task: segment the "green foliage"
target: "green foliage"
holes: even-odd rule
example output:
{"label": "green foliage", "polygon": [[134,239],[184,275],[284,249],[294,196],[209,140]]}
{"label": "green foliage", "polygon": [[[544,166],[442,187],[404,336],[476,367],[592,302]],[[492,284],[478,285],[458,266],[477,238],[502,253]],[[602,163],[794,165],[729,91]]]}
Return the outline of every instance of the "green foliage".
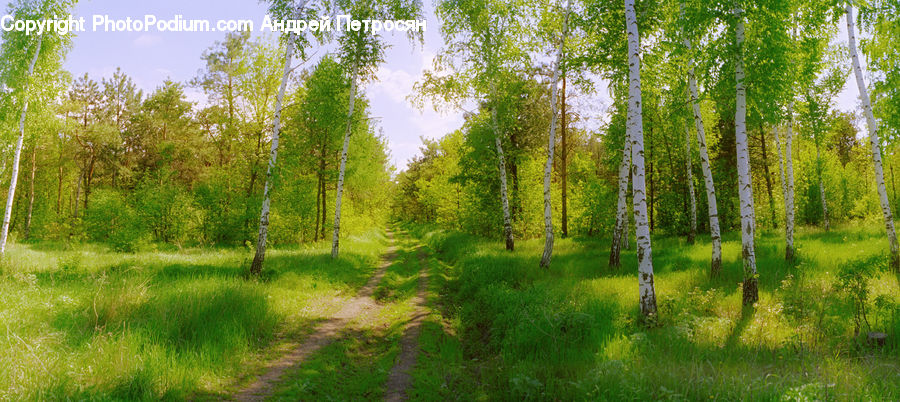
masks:
{"label": "green foliage", "polygon": [[111,190],[103,190],[95,193],[94,201],[86,212],[82,221],[88,238],[92,241],[108,243],[117,251],[134,252],[146,237],[145,224],[141,217],[119,192]]}
{"label": "green foliage", "polygon": [[[558,240],[555,270],[537,270],[527,257],[542,248],[541,241],[520,242],[521,256],[503,252],[496,244],[464,235],[419,227],[416,231],[442,261],[441,311],[459,335],[455,338],[470,367],[460,375],[478,388],[468,392],[491,399],[737,399],[796,400],[840,396],[865,399],[893,398],[900,391],[881,367],[896,359],[897,282],[885,269],[888,262],[872,239],[880,239],[881,228],[873,225],[862,229],[840,228],[828,233],[801,231],[796,238],[801,247],[798,265],[784,263],[778,234],[762,235],[757,248],[761,266],[766,266],[768,275],[760,276],[761,301],[753,311],[742,311],[739,287],[733,286],[741,277],[739,240],[734,236],[725,236],[723,280],[711,280],[702,269],[708,262],[708,240],[689,247],[679,238],[655,237],[654,263],[661,310],[659,326],[649,331],[639,323],[637,290],[630,273],[622,275],[599,268],[604,259],[606,241]],[[858,349],[854,340],[855,308],[846,289],[859,289],[859,277],[867,277],[867,315],[874,329],[888,333],[889,344],[883,349]],[[623,252],[624,271],[632,273],[636,263],[633,251]],[[435,356],[452,367],[452,342],[440,340],[448,354]],[[833,286],[839,282],[849,284],[849,288]]]}

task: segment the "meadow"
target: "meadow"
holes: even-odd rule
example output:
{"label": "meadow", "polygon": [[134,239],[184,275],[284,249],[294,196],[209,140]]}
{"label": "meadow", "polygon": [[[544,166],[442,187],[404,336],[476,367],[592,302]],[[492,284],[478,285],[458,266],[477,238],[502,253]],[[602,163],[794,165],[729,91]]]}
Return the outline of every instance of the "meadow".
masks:
{"label": "meadow", "polygon": [[[638,307],[634,248],[623,252],[621,269],[608,269],[608,239],[574,238],[558,240],[553,267],[542,270],[536,262],[543,243],[536,240],[523,241],[515,253],[504,251],[501,243],[426,226],[405,225],[396,237],[397,255],[374,292],[379,311],[352,321],[335,340],[286,373],[269,397],[274,400],[322,399],[365,400],[383,399],[388,373],[396,360],[420,270],[428,269],[428,312],[419,341],[420,355],[412,373],[410,400],[896,400],[900,395],[900,289],[897,276],[888,270],[883,235],[878,226],[842,227],[829,232],[804,228],[797,237],[798,260],[785,263],[779,232],[761,233],[758,245],[761,301],[751,308],[742,308],[740,244],[734,233],[725,237],[723,275],[709,278],[708,242],[700,238],[693,246],[676,237],[654,237],[654,262],[660,314],[652,323],[642,319]],[[330,316],[369,279],[390,242],[380,230],[347,240],[344,256],[332,263],[325,241],[307,247],[272,250],[262,279],[246,276],[250,252],[244,249],[162,249],[123,254],[98,245],[67,246],[53,243],[16,244],[3,264],[0,316],[6,331],[0,338],[0,400],[83,399],[87,400],[228,399],[266,369],[266,364],[287,352]],[[886,333],[885,345],[870,344],[868,332]]]}
{"label": "meadow", "polygon": [[0,318],[5,336],[0,336],[0,400],[146,400],[226,397],[261,371],[266,361],[279,355],[307,333],[316,322],[328,318],[341,303],[367,281],[387,242],[381,231],[375,231],[346,240],[347,250],[338,262],[330,261],[330,244],[322,242],[304,247],[273,250],[268,257],[265,275],[259,279],[246,277],[251,252],[245,249],[166,249],[129,253],[114,252],[104,245],[14,244],[3,261],[0,279]]}
{"label": "meadow", "polygon": [[[894,400],[900,399],[900,290],[897,276],[889,271],[882,227],[844,227],[827,232],[806,228],[798,235],[799,257],[794,263],[785,263],[781,232],[762,233],[757,244],[761,301],[751,308],[742,308],[740,242],[736,233],[725,235],[723,274],[718,278],[709,278],[709,243],[703,239],[691,246],[682,238],[655,238],[653,259],[660,312],[657,322],[647,323],[639,315],[634,246],[623,254],[621,270],[608,269],[608,241],[592,239],[567,239],[557,242],[553,267],[544,271],[536,262],[544,243],[536,240],[524,242],[514,254],[504,251],[501,243],[473,239],[469,236],[421,228],[418,233],[436,253],[440,281],[435,283],[437,313],[422,341],[428,357],[420,367],[416,388],[420,399],[548,400]],[[888,334],[885,345],[871,345],[867,338],[868,331]]]}

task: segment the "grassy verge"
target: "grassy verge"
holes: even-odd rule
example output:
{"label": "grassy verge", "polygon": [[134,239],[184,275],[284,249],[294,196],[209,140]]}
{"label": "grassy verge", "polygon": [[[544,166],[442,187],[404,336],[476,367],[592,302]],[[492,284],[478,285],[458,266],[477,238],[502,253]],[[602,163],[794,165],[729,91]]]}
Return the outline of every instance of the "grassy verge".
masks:
{"label": "grassy verge", "polygon": [[304,248],[273,250],[268,254],[265,275],[261,280],[247,280],[244,275],[251,253],[242,249],[192,249],[176,252],[115,253],[105,248],[88,245],[63,248],[55,245],[14,245],[0,265],[0,318],[6,336],[0,335],[0,400],[88,399],[99,400],[117,399],[142,400],[223,397],[261,368],[261,361],[279,354],[289,342],[307,333],[312,323],[330,316],[340,301],[352,295],[367,281],[387,242],[379,231],[346,240],[340,261],[330,261],[330,244],[318,244]]}
{"label": "grassy verge", "polygon": [[[784,263],[781,232],[763,233],[757,243],[761,301],[754,309],[741,309],[740,283],[742,274],[739,239],[734,234],[725,237],[723,276],[712,280],[708,277],[709,242],[703,240],[692,246],[677,238],[656,238],[653,245],[656,290],[661,314],[659,327],[648,329],[639,323],[635,252],[623,252],[623,268],[614,271],[607,268],[609,242],[587,239],[557,240],[552,269],[541,270],[537,265],[543,241],[520,241],[514,254],[503,251],[502,244],[420,227],[421,236],[448,266],[441,271],[440,314],[423,334],[423,348],[434,359],[418,366],[417,389],[419,398],[512,400],[553,399],[809,399],[894,400],[900,398],[900,290],[897,276],[888,272],[882,252],[888,246],[882,230],[874,227],[842,228],[831,232],[803,231],[798,235],[799,259],[795,264]],[[888,344],[881,348],[866,345],[864,334],[870,330],[888,333]],[[857,328],[858,309],[863,308],[866,320]]]}

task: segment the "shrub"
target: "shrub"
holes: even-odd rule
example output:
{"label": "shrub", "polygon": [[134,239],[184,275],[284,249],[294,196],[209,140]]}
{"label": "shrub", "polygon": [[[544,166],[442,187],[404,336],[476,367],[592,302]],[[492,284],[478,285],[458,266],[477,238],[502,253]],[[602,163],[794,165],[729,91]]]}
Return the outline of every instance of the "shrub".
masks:
{"label": "shrub", "polygon": [[93,200],[85,214],[83,220],[84,229],[89,239],[110,244],[115,250],[130,252],[135,250],[140,242],[146,236],[146,230],[139,214],[129,205],[121,194],[113,190],[100,190],[95,193]]}

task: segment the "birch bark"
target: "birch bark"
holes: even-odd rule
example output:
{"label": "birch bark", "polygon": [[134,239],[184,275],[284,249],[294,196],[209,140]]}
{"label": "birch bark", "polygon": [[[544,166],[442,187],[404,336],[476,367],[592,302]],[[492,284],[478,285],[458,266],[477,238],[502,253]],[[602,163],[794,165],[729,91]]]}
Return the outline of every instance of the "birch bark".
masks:
{"label": "birch bark", "polygon": [[849,47],[854,71],[867,124],[872,153],[875,177],[887,234],[890,243],[891,259],[891,266],[895,272],[900,272],[900,253],[891,210],[884,179],[880,140],[871,103],[866,86],[857,50],[852,5],[848,3],[845,10],[848,31]]}
{"label": "birch bark", "polygon": [[610,268],[617,268],[621,266],[620,259],[621,248],[623,243],[628,247],[628,241],[627,237],[628,229],[627,202],[627,193],[629,181],[629,173],[631,169],[631,152],[630,141],[627,137],[623,145],[623,157],[619,167],[618,183],[618,191],[616,221],[612,240],[609,264]]}
{"label": "birch bark", "polygon": [[689,127],[685,126],[686,132],[686,145],[685,149],[686,177],[689,192],[690,202],[690,230],[688,240],[690,244],[694,244],[697,228],[697,215],[696,198],[693,180],[693,176],[691,158],[691,133]]}
{"label": "birch bark", "polygon": [[568,12],[572,0],[568,0],[561,38],[558,50],[556,63],[551,81],[551,120],[549,130],[549,137],[547,159],[544,170],[544,212],[545,234],[545,248],[540,263],[541,268],[549,268],[552,256],[554,238],[552,216],[551,189],[552,179],[552,172],[556,142],[556,131],[558,115],[557,111],[558,83],[560,72],[561,64],[563,60],[565,39],[568,28]]}
{"label": "birch bark", "polygon": [[[699,100],[699,92],[692,58],[690,62],[688,77],[692,110],[697,133],[698,146],[708,204],[708,215],[712,248],[710,273],[714,278],[721,273],[721,238],[717,208],[717,200],[705,133],[705,128],[702,118]],[[689,39],[685,38],[684,45],[690,52],[691,44]]]}
{"label": "birch bark", "polygon": [[498,157],[498,161],[500,177],[501,202],[502,206],[504,223],[504,234],[506,249],[510,251],[514,251],[514,242],[508,197],[508,193],[507,176],[505,158],[502,146],[497,115],[496,107],[492,107],[492,121],[495,140],[495,146]]}
{"label": "birch bark", "polygon": [[637,244],[639,291],[641,313],[646,317],[656,316],[657,310],[653,269],[650,231],[647,213],[642,114],[642,99],[640,77],[640,49],[639,35],[634,5],[634,0],[624,0],[626,21],[629,68],[629,100],[627,116],[627,129],[629,141],[631,142],[632,166],[633,198]]}
{"label": "birch bark", "polygon": [[794,259],[794,218],[795,214],[794,203],[794,181],[792,155],[793,119],[793,100],[788,104],[788,123],[785,141],[785,171],[787,183],[787,195],[785,196],[786,202],[786,245],[785,254],[786,260],[790,261]]}
{"label": "birch bark", "polygon": [[357,81],[356,77],[357,71],[355,64],[352,70],[348,116],[341,157],[340,167],[336,193],[334,226],[332,252],[332,258],[337,258],[339,254],[340,229],[342,196],[346,165],[348,156],[349,141],[352,128],[352,119],[354,108],[357,86]]}
{"label": "birch bark", "polygon": [[[270,208],[270,192],[272,188],[272,178],[276,164],[278,152],[282,107],[287,85],[292,69],[291,65],[294,51],[294,43],[289,33],[285,53],[285,61],[282,79],[276,100],[274,113],[270,157],[267,169],[263,197],[256,252],[250,268],[251,274],[258,275],[262,272],[262,268],[265,258]],[[302,0],[297,9],[297,15],[302,10],[307,1]]]}
{"label": "birch bark", "polygon": [[5,253],[15,194],[18,174],[25,133],[25,124],[28,106],[28,95],[29,81],[33,72],[41,50],[43,37],[39,35],[36,49],[25,76],[22,94],[23,98],[23,105],[19,121],[19,135],[17,141],[13,160],[11,177],[4,218],[0,232],[0,256]]}
{"label": "birch bark", "polygon": [[737,163],[740,205],[743,269],[744,273],[743,290],[743,304],[747,306],[752,305],[758,301],[758,282],[756,264],[754,239],[755,235],[755,219],[747,137],[746,118],[746,89],[744,84],[743,57],[744,32],[743,11],[740,5],[736,2],[733,12],[736,20],[736,27],[735,31],[737,52],[735,67],[736,93],[736,104],[735,119]]}

